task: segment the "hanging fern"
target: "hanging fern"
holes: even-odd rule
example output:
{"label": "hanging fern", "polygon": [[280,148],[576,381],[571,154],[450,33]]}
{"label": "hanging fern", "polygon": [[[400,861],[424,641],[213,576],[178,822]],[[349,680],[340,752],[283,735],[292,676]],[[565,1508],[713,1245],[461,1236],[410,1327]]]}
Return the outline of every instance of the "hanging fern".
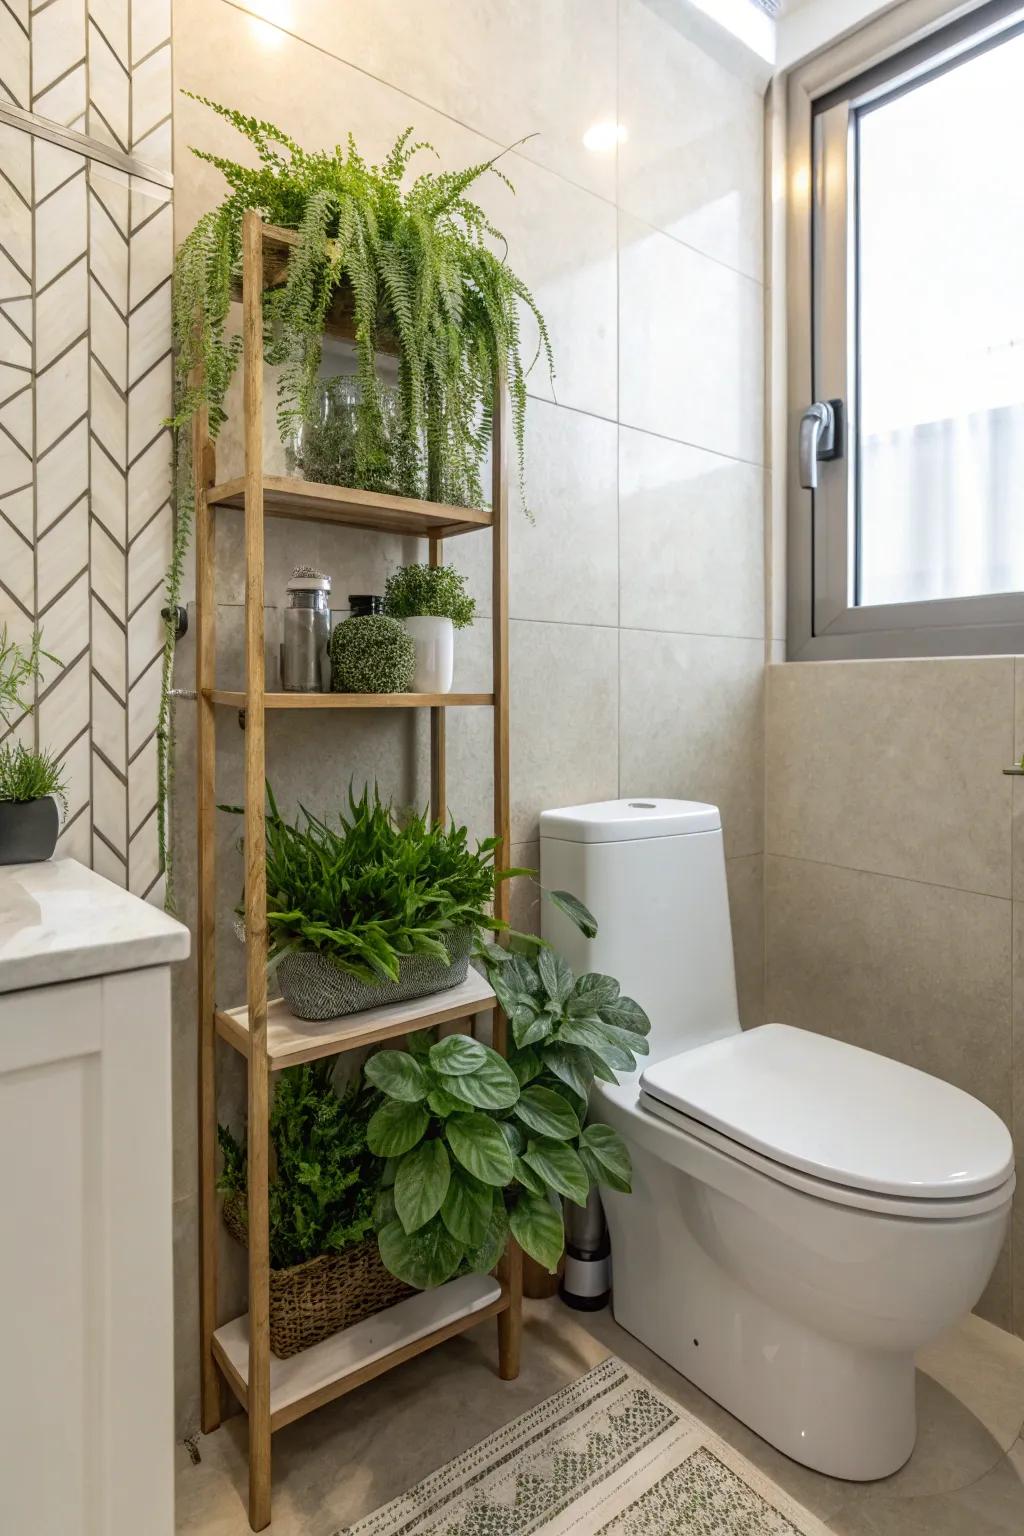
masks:
{"label": "hanging fern", "polygon": [[[232,125],[255,149],[260,165],[254,169],[200,149],[192,152],[221,171],[230,191],[224,202],[201,217],[176,255],[173,306],[176,367],[175,454],[178,516],[174,552],[164,592],[169,613],[159,728],[159,816],[161,853],[171,902],[167,820],[173,745],[170,689],[174,648],[173,624],[191,532],[191,421],[200,407],[208,407],[210,435],[216,437],[225,419],[225,399],[241,355],[241,338],[226,329],[234,288],[241,273],[242,219],[247,209],[300,234],[282,284],[264,294],[265,357],[279,367],[278,420],[283,439],[314,409],[326,319],[339,293],[352,311],[361,394],[355,448],[356,475],[367,484],[395,444],[389,438],[378,391],[376,357],[381,337],[399,339],[400,453],[417,495],[458,505],[485,506],[482,471],[492,431],[495,370],[502,369],[509,391],[519,490],[524,503],[524,444],[528,373],[542,354],[552,380],[555,366],[548,329],[530,292],[503,259],[507,243],[466,191],[489,172],[514,189],[493,158],[457,172],[423,173],[406,184],[413,156],[433,147],[402,132],[381,166],[367,164],[350,134],[345,147],[310,153],[274,125],[193,95]],[[526,364],[521,355],[520,306],[533,312],[539,335],[537,354]]]}
{"label": "hanging fern", "polygon": [[432,148],[404,131],[380,167],[366,164],[353,139],[329,152],[307,152],[275,126],[197,96],[254,145],[260,164],[255,170],[200,149],[193,152],[222,171],[231,192],[220,206],[202,217],[177,253],[174,320],[179,390],[176,425],[184,425],[201,403],[207,403],[214,437],[224,419],[224,400],[240,357],[240,339],[225,332],[234,282],[240,274],[242,217],[247,208],[300,233],[283,283],[264,298],[267,361],[280,365],[278,416],[283,437],[313,409],[326,317],[340,292],[351,307],[361,391],[356,467],[366,472],[385,447],[385,431],[377,388],[376,356],[382,335],[397,335],[404,436],[408,461],[426,463],[420,494],[457,504],[484,505],[481,472],[491,431],[494,370],[500,365],[507,377],[521,491],[528,371],[521,354],[520,306],[532,310],[549,372],[553,378],[553,356],[547,327],[527,287],[492,248],[506,243],[466,191],[487,172],[506,179],[493,158],[457,172],[425,173],[403,186],[416,152]]}

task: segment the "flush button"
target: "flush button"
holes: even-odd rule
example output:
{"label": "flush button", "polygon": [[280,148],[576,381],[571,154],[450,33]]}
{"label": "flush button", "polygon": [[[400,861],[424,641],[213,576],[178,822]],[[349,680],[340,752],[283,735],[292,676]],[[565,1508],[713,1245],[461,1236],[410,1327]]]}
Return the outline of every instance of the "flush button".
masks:
{"label": "flush button", "polygon": [[655,809],[656,807],[655,803],[651,802],[628,802],[628,808],[649,809]]}

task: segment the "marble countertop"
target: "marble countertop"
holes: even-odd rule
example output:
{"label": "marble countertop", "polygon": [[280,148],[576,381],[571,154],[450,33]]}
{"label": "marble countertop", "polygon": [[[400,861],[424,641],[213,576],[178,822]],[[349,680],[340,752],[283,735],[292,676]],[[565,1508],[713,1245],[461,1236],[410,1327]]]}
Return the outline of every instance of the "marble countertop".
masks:
{"label": "marble countertop", "polygon": [[186,958],[190,948],[190,931],[159,908],[141,900],[70,858],[0,867],[0,993],[169,963]]}

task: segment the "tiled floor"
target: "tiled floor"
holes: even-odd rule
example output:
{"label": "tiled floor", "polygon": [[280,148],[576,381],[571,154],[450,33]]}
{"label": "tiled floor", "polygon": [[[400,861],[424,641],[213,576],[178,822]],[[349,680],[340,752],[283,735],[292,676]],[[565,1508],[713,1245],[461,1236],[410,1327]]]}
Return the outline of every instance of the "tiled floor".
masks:
{"label": "tiled floor", "polygon": [[[919,1442],[908,1464],[890,1479],[869,1485],[843,1483],[806,1471],[770,1448],[619,1328],[606,1311],[589,1317],[552,1302],[528,1303],[521,1377],[505,1384],[494,1375],[495,1331],[488,1323],[283,1430],[274,1439],[274,1536],[327,1536],[396,1495],[433,1469],[614,1352],[693,1412],[826,1522],[837,1536],[1023,1536],[1024,1524],[1024,1342],[972,1317],[925,1352],[919,1364]],[[213,1436],[200,1438],[198,1466],[181,1446],[177,1490],[178,1530],[191,1536],[246,1536],[244,1418],[236,1414]]]}

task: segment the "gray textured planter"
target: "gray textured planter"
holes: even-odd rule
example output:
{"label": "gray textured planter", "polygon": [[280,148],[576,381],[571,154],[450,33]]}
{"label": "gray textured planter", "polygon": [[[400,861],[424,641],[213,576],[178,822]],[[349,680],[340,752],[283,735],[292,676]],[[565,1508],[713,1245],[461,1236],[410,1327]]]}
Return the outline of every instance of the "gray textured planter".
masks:
{"label": "gray textured planter", "polygon": [[0,801],[0,864],[28,863],[48,860],[54,852],[59,830],[59,815],[56,802],[51,795],[25,802]]}
{"label": "gray textured planter", "polygon": [[284,1000],[295,1017],[309,1021],[321,1021],[450,989],[466,979],[473,930],[467,927],[444,936],[443,942],[451,958],[450,966],[431,955],[412,955],[399,957],[399,981],[369,985],[341,969],[316,951],[301,951],[288,955],[278,964],[275,975]]}

